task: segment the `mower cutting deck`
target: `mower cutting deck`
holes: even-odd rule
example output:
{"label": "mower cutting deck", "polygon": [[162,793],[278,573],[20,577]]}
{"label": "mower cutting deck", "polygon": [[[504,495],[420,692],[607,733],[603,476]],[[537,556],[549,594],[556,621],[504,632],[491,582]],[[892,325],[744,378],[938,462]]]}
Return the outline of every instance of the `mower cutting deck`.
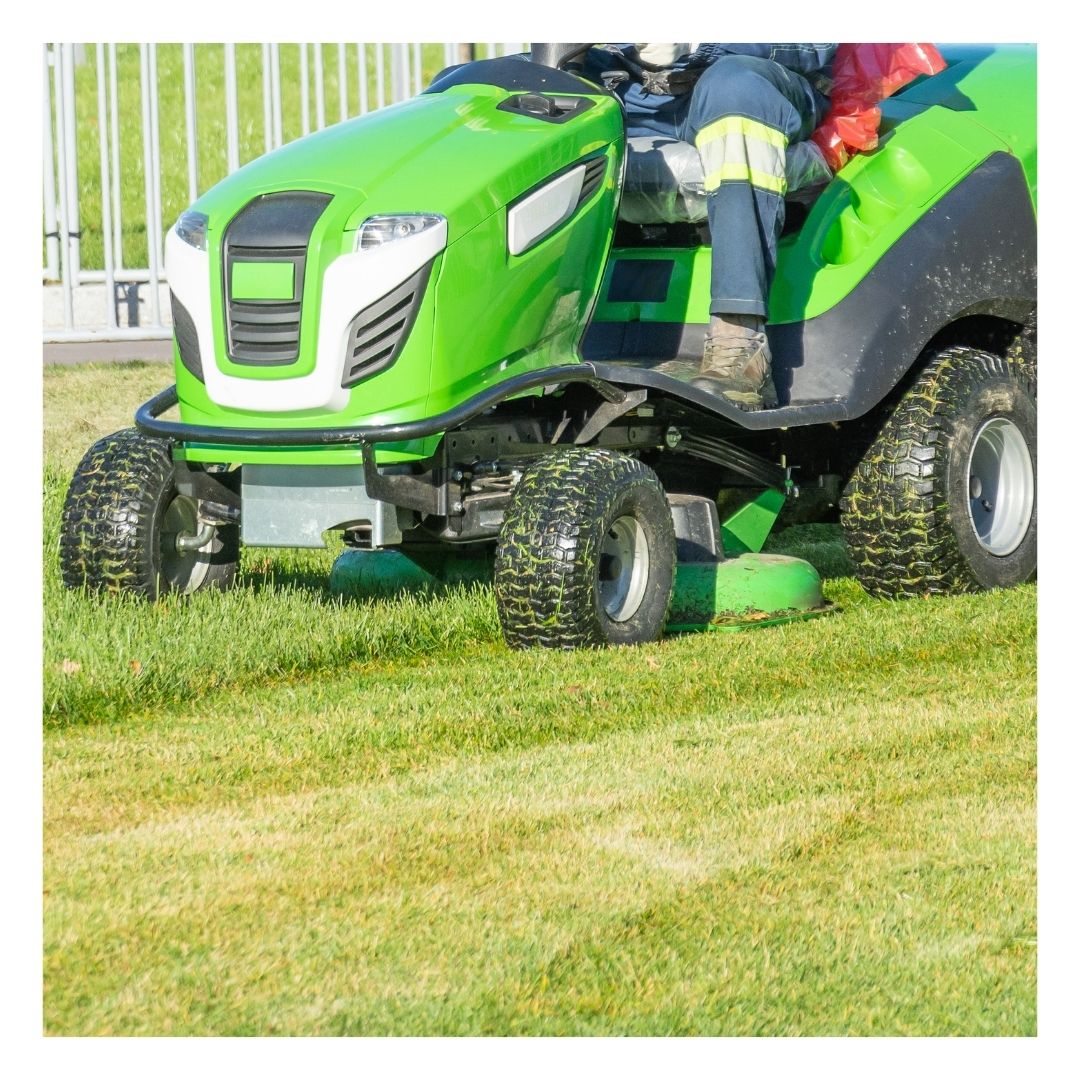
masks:
{"label": "mower cutting deck", "polygon": [[[806,560],[745,550],[743,545],[768,535],[759,518],[780,509],[776,499],[762,499],[756,524],[752,524],[745,509],[721,526],[714,501],[699,497],[675,495],[668,498],[675,527],[677,562],[666,633],[753,629],[826,614],[836,609],[823,598],[820,575]],[[336,559],[330,577],[331,592],[357,600],[381,598],[443,585],[490,584],[494,575],[494,552],[488,546],[472,551],[437,548],[408,557],[399,551],[347,551]],[[598,604],[611,616],[626,606],[635,588],[634,545],[625,531],[615,526],[606,537],[597,580]],[[741,553],[725,555],[724,536],[730,548]]]}

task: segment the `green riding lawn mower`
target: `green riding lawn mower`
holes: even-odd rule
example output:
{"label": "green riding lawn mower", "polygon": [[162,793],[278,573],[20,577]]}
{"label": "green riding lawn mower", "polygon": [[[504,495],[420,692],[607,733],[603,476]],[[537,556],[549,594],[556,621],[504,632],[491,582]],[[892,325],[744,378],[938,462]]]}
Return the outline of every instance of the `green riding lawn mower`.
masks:
{"label": "green riding lawn mower", "polygon": [[779,407],[750,413],[693,385],[709,318],[710,241],[700,178],[665,166],[676,147],[626,139],[620,100],[573,68],[584,45],[539,45],[527,56],[478,61],[446,70],[419,97],[313,134],[252,162],[201,196],[166,237],[174,325],[176,383],[137,410],[136,426],[99,440],[76,469],[63,510],[61,561],[65,584],[156,597],[230,585],[242,546],[322,548],[328,530],[345,536],[334,578],[362,593],[490,574],[507,643],[568,647],[653,641],[667,631],[768,623],[824,610],[819,576],[805,561],[760,553],[775,522],[841,521],[859,581],[876,597],[920,596],[1010,586],[1031,579],[1036,569],[1036,150],[1034,49],[990,46],[943,48],[948,67],[884,102],[879,149],[853,158],[827,185],[791,193],[770,302],[770,339]]}

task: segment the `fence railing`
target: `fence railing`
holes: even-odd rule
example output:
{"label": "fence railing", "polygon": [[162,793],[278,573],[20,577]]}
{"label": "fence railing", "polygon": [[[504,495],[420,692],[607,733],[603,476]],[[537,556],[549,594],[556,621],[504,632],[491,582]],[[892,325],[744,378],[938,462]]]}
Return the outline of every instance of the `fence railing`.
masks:
{"label": "fence railing", "polygon": [[442,68],[463,60],[516,53],[527,47],[520,43],[361,43],[121,45],[54,43],[43,46],[43,226],[44,338],[45,342],[167,338],[171,334],[163,256],[164,233],[178,214],[204,190],[251,159],[309,132],[414,96]]}

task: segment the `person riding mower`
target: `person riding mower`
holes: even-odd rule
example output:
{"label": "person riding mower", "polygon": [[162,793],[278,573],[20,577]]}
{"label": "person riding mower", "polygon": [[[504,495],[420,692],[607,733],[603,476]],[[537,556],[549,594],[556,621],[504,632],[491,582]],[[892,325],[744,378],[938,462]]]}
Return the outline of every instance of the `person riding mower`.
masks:
{"label": "person riding mower", "polygon": [[747,410],[777,405],[765,324],[779,238],[784,223],[789,151],[795,160],[808,153],[817,177],[828,174],[823,161],[806,142],[828,112],[829,71],[836,45],[715,43],[645,44],[589,51],[585,69],[597,75],[623,99],[628,140],[659,138],[693,145],[699,154],[712,243],[710,321],[700,372],[691,384],[726,398]]}

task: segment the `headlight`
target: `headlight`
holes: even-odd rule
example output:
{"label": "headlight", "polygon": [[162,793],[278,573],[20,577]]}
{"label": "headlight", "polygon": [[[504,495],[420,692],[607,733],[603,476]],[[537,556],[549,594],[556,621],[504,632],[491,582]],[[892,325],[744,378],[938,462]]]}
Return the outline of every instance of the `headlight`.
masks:
{"label": "headlight", "polygon": [[441,215],[429,214],[407,214],[403,215],[385,215],[368,218],[356,232],[355,250],[364,250],[397,240],[410,237],[441,225],[445,220]]}
{"label": "headlight", "polygon": [[188,244],[197,249],[203,251],[207,251],[207,240],[206,236],[208,221],[207,215],[192,210],[188,210],[180,215],[175,227],[178,236]]}

